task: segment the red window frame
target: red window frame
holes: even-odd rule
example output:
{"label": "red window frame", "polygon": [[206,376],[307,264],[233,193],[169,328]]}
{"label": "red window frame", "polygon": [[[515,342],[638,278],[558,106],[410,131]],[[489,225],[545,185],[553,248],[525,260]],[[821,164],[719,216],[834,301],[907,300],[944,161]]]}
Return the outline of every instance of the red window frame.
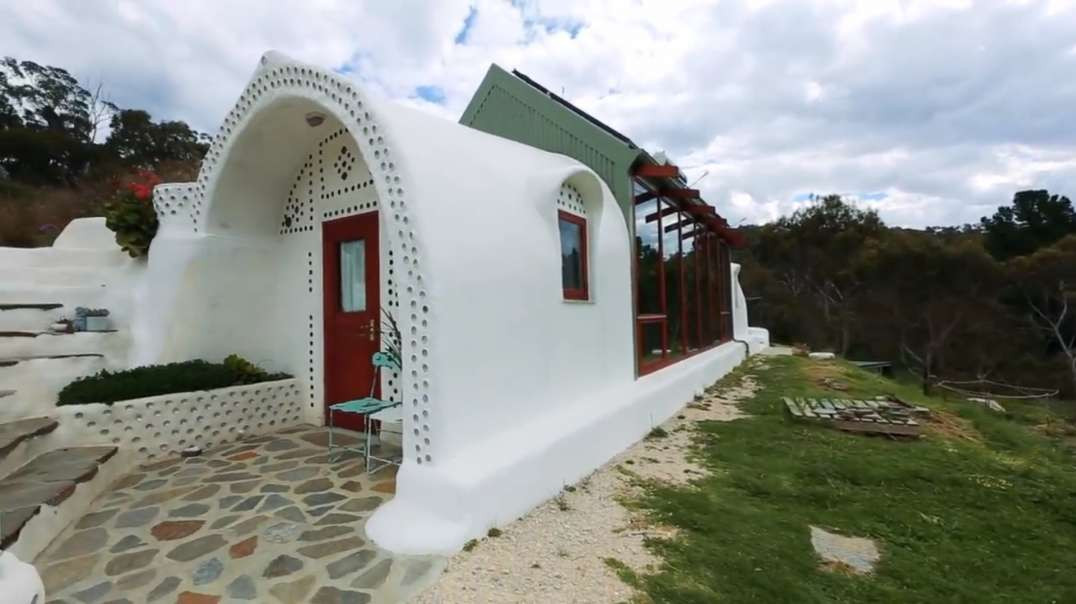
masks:
{"label": "red window frame", "polygon": [[588,254],[588,244],[587,221],[585,217],[558,210],[558,238],[560,232],[559,225],[561,221],[571,223],[580,227],[580,270],[581,288],[569,288],[563,282],[563,271],[562,274],[562,286],[563,296],[565,300],[589,301]]}
{"label": "red window frame", "polygon": [[[659,260],[657,272],[660,312],[639,313],[639,249],[633,249],[632,265],[635,285],[633,294],[637,311],[635,318],[637,372],[640,377],[721,345],[731,339],[730,257],[727,244],[708,228],[705,222],[671,198],[667,198],[643,181],[633,178],[634,212],[638,213],[641,205],[657,198],[652,214],[646,216],[646,223],[657,222],[657,248]],[[664,236],[666,231],[676,234],[678,262],[671,266],[679,281],[680,343],[669,342],[668,312],[670,307],[667,290]],[[643,326],[654,324],[660,326],[661,356],[648,360]],[[692,238],[693,261],[689,268],[683,242]],[[698,345],[692,349],[690,331]],[[686,284],[693,283],[690,296]],[[676,351],[676,344],[683,347]]]}

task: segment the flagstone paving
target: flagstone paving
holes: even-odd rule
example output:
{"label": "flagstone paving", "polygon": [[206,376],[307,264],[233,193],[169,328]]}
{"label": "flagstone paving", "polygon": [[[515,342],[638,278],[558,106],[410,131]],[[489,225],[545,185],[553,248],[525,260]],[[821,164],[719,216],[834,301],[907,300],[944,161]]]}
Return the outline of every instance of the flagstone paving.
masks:
{"label": "flagstone paving", "polygon": [[[45,584],[49,604],[83,604],[133,602],[192,604],[228,602],[384,604],[402,602],[436,580],[446,562],[442,558],[395,556],[377,547],[365,536],[364,523],[376,507],[391,498],[396,486],[392,467],[368,476],[357,454],[346,451],[339,461],[329,461],[326,448],[328,430],[305,425],[273,435],[243,440],[188,459],[177,458],[141,467],[116,482],[85,515],[58,537],[34,562]],[[333,437],[351,439],[348,433]]]}

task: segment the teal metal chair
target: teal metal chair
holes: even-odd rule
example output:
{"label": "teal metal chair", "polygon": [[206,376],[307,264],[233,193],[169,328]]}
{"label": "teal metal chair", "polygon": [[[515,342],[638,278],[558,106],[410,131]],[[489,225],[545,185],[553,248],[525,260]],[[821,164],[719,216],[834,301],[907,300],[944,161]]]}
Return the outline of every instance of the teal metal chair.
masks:
{"label": "teal metal chair", "polygon": [[[377,352],[372,355],[371,362],[375,370],[371,386],[370,395],[366,397],[334,404],[329,407],[329,456],[331,460],[335,452],[353,451],[364,455],[368,472],[371,459],[383,461],[375,457],[371,457],[370,446],[372,431],[371,427],[372,421],[372,415],[401,405],[402,401],[393,401],[376,398],[374,394],[383,369],[389,369],[395,371],[400,371],[400,365],[392,356],[383,352]],[[335,425],[334,420],[336,413],[346,413],[364,416],[364,442],[361,449],[334,444],[334,437]]]}

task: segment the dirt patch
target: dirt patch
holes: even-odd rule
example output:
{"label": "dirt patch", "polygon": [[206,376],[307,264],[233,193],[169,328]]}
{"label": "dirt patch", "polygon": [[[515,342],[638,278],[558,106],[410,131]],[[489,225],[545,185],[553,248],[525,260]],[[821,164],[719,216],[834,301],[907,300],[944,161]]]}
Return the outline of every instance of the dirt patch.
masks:
{"label": "dirt patch", "polygon": [[806,363],[803,367],[803,371],[806,376],[813,381],[818,382],[824,379],[830,379],[845,378],[843,367],[836,363],[825,361],[814,361]]}
{"label": "dirt patch", "polygon": [[822,361],[820,362],[813,362],[806,365],[803,370],[807,378],[816,385],[825,389],[838,392],[846,392],[849,388],[843,367],[835,363],[831,362]]}
{"label": "dirt patch", "polygon": [[946,438],[981,444],[983,440],[982,436],[973,426],[971,422],[946,411],[932,410],[932,411],[924,426],[927,433],[941,436]]}
{"label": "dirt patch", "polygon": [[1064,439],[1076,439],[1076,425],[1068,420],[1060,418],[1053,418],[1046,422],[1035,426],[1034,429],[1047,436]]}
{"label": "dirt patch", "polygon": [[650,479],[682,484],[703,474],[704,469],[688,458],[696,421],[730,421],[744,416],[736,404],[752,396],[758,387],[753,377],[748,375],[735,384],[712,389],[707,395],[691,402],[671,419],[656,427],[648,436],[614,458],[597,471],[506,527],[498,537],[485,538],[452,558],[439,581],[415,601],[421,604],[440,604],[452,602],[499,602],[528,603],[565,602],[606,603],[629,601],[635,595],[605,560],[612,558],[635,572],[654,572],[659,561],[644,547],[645,538],[672,536],[672,529],[651,524],[643,516],[620,503],[638,495],[637,478]]}

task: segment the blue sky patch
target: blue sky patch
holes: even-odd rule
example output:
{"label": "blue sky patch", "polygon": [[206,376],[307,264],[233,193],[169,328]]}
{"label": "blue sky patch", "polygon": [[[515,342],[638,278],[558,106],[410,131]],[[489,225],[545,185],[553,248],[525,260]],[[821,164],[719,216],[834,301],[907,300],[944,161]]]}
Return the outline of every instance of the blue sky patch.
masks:
{"label": "blue sky patch", "polygon": [[462,29],[457,34],[454,39],[455,44],[461,45],[466,44],[469,33],[473,26],[478,12],[476,8],[470,7],[469,11],[464,20]]}
{"label": "blue sky patch", "polygon": [[568,32],[571,38],[575,39],[584,26],[584,22],[565,18],[543,18],[537,19],[536,23],[544,28],[547,34],[550,34],[559,31],[563,31]]}
{"label": "blue sky patch", "polygon": [[417,86],[415,90],[415,95],[429,102],[439,104],[443,104],[445,100],[445,95],[444,91],[441,87],[432,85]]}

